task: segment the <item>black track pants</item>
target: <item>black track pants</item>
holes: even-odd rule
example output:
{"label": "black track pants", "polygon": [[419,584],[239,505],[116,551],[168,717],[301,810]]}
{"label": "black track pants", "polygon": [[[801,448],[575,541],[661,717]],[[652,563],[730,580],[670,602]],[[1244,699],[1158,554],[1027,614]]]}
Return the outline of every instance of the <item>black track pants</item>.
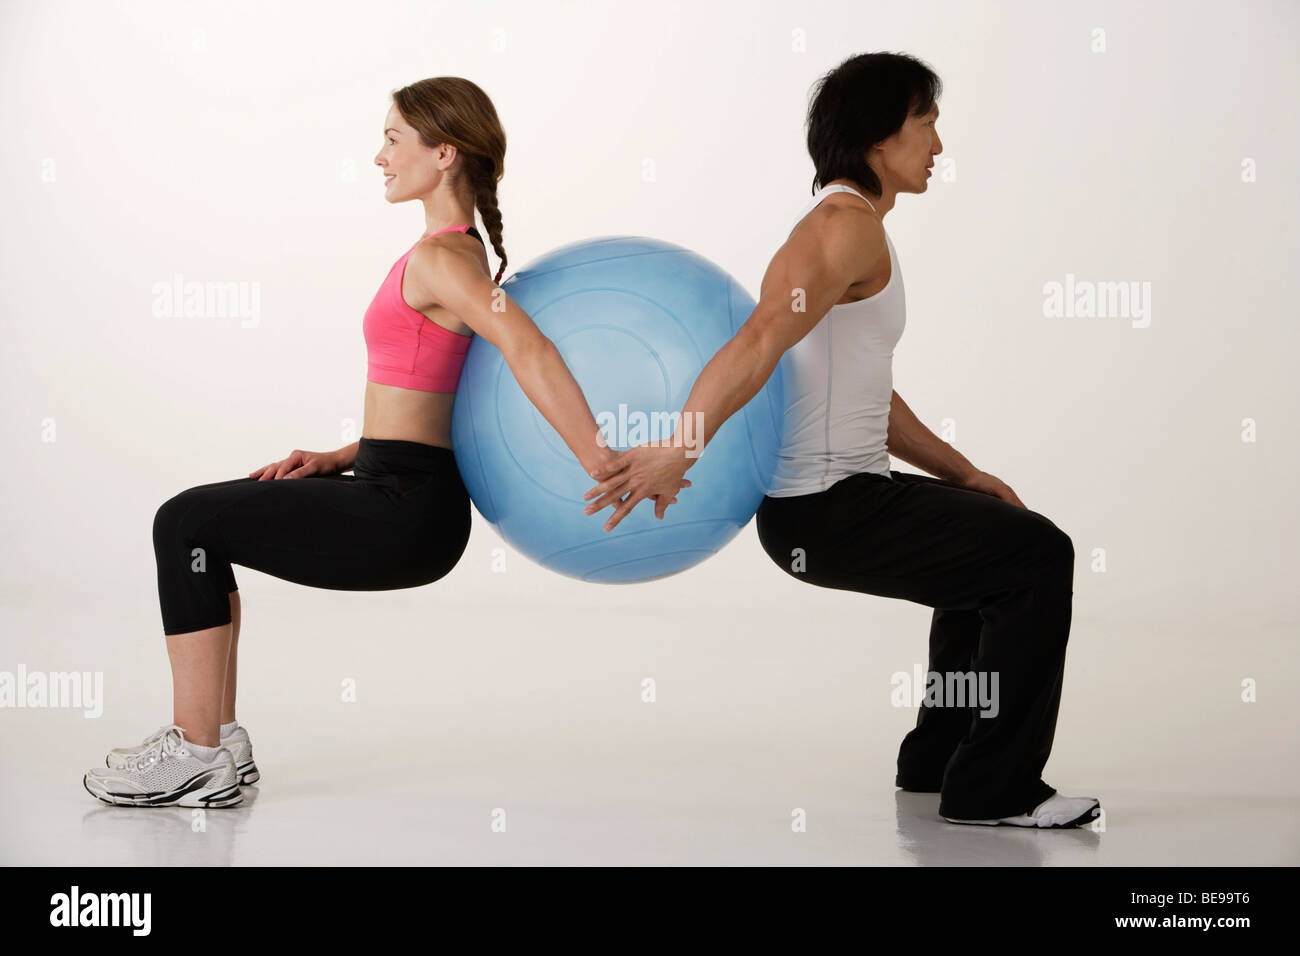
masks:
{"label": "black track pants", "polygon": [[916,728],[904,738],[898,758],[898,785],[920,790],[940,790],[939,814],[960,819],[991,819],[1026,813],[1056,792],[1040,777],[1051,749],[1057,719],[1071,616],[1074,551],[1070,538],[1043,515],[933,477],[893,471],[889,477],[864,472],[841,480],[823,492],[787,498],[765,497],[755,518],[760,541],[771,558],[792,577],[819,586],[903,599],[934,608],[930,638],[930,672],[983,672],[987,687],[997,686],[997,716],[981,716],[978,707],[921,707]]}
{"label": "black track pants", "polygon": [[259,480],[247,477],[193,487],[164,502],[155,515],[153,534],[162,619],[165,635],[183,634],[231,622],[229,594],[237,589],[233,563],[297,583],[323,589],[368,591],[410,588],[433,582],[451,571],[463,553],[471,530],[470,501],[450,449],[415,442],[361,438],[352,474]]}

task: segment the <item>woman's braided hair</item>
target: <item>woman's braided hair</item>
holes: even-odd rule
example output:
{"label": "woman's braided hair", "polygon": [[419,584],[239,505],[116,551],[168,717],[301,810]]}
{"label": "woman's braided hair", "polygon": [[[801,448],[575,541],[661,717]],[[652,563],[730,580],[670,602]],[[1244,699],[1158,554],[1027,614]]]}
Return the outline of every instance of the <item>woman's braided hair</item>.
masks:
{"label": "woman's braided hair", "polygon": [[462,171],[500,264],[494,281],[500,282],[508,261],[502,240],[502,219],[497,200],[497,185],[504,174],[505,134],[491,100],[478,85],[462,77],[443,76],[423,79],[392,93],[393,102],[407,123],[417,131],[423,144],[430,148],[445,143],[456,147],[462,159]]}

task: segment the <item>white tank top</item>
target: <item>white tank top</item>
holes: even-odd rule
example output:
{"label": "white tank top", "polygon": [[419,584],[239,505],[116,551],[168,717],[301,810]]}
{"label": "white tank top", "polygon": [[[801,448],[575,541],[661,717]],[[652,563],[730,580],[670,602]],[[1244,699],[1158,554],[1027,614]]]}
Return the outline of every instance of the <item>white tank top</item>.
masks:
{"label": "white tank top", "polygon": [[[886,442],[892,391],[892,355],[905,326],[905,303],[903,282],[894,246],[885,233],[891,269],[888,284],[876,294],[856,302],[834,305],[808,334],[787,351],[786,408],[777,466],[767,495],[774,497],[787,497],[822,492],[849,475],[866,472],[889,476],[890,462]],[[854,189],[836,184],[821,187],[798,216],[800,220],[832,192],[849,192],[874,205]]]}

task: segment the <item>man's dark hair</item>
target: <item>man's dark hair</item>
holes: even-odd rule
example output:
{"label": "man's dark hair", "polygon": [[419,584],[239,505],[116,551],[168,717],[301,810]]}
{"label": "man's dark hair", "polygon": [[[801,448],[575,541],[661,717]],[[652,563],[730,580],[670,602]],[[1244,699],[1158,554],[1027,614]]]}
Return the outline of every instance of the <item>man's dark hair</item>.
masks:
{"label": "man's dark hair", "polygon": [[807,118],[807,146],[815,167],[812,192],[838,178],[849,178],[877,196],[883,191],[879,180],[866,161],[866,150],[900,130],[909,112],[917,117],[927,114],[943,91],[940,78],[923,62],[907,54],[879,52],[850,56],[815,83]]}

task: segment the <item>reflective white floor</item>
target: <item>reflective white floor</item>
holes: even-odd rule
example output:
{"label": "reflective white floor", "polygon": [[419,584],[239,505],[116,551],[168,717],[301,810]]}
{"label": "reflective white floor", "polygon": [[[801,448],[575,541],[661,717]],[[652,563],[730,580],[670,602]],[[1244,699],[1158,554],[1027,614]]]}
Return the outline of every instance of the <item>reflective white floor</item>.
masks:
{"label": "reflective white floor", "polygon": [[[161,639],[138,634],[151,609],[86,605],[60,609],[57,628],[37,601],[0,610],[7,646],[28,669],[104,671],[104,713],[94,720],[66,708],[0,710],[0,862],[8,864],[116,865],[419,864],[1279,865],[1299,863],[1296,690],[1290,668],[1272,657],[1290,638],[1263,622],[1215,655],[1185,653],[1188,646],[1210,646],[1224,626],[1212,620],[1120,629],[1080,614],[1075,622],[1056,744],[1044,778],[1064,794],[1101,796],[1105,832],[964,827],[937,819],[938,794],[905,794],[892,787],[897,746],[917,712],[891,705],[890,675],[923,661],[928,610],[844,593],[787,612],[777,608],[557,607],[541,597],[491,608],[457,603],[454,588],[385,595],[310,592],[316,622],[304,630],[301,592],[259,576],[256,625],[246,597],[239,708],[263,776],[240,808],[197,816],[187,809],[119,809],[97,802],[82,789],[81,775],[111,747],[133,744],[170,719],[168,669]],[[1238,683],[1251,674],[1270,674],[1260,703],[1242,704]],[[438,621],[426,634],[409,631],[419,619]],[[356,687],[356,703],[340,700],[345,681]],[[654,680],[654,703],[642,700],[645,680]]]}

